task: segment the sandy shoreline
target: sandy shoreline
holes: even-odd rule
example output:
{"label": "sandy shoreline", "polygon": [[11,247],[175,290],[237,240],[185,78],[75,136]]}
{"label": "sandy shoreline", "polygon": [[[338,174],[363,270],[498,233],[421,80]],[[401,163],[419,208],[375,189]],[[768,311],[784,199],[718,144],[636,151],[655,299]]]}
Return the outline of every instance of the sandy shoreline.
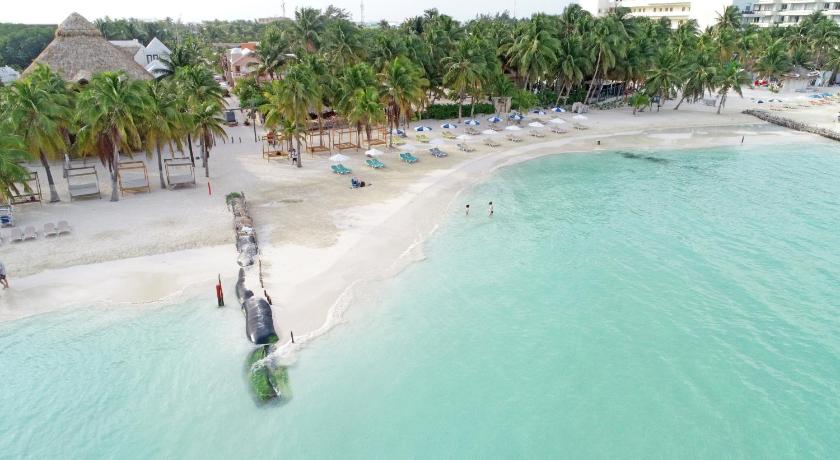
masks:
{"label": "sandy shoreline", "polygon": [[[196,189],[133,196],[118,204],[102,201],[65,203],[24,209],[18,217],[33,220],[69,215],[75,234],[66,240],[46,240],[0,247],[14,288],[0,295],[0,322],[75,306],[105,305],[123,306],[159,302],[177,303],[184,298],[207,297],[208,307],[214,304],[212,287],[218,273],[222,275],[229,306],[234,304],[232,285],[237,270],[230,215],[224,207],[224,192],[245,191],[260,235],[265,287],[274,300],[275,323],[285,343],[293,330],[299,343],[326,332],[351,304],[365,303],[375,297],[386,281],[423,256],[422,245],[444,219],[462,206],[458,199],[464,191],[492,176],[496,169],[551,154],[622,149],[693,148],[740,144],[742,136],[750,146],[758,143],[827,142],[818,137],[778,128],[736,112],[720,116],[695,106],[679,112],[633,116],[625,110],[590,113],[590,130],[530,139],[521,145],[505,144],[495,151],[483,146],[474,153],[462,153],[449,146],[450,157],[441,161],[416,151],[422,162],[412,166],[397,163],[395,152],[386,155],[387,171],[363,170],[361,153],[348,154],[353,160],[347,164],[363,179],[374,183],[369,189],[349,190],[349,179],[330,175],[326,158],[305,156],[303,170],[262,160],[249,127],[232,128],[232,135],[244,142],[222,145],[212,157],[214,196],[208,196],[202,176]],[[250,288],[258,289],[253,275],[249,275]],[[157,177],[149,170],[153,185]]]}

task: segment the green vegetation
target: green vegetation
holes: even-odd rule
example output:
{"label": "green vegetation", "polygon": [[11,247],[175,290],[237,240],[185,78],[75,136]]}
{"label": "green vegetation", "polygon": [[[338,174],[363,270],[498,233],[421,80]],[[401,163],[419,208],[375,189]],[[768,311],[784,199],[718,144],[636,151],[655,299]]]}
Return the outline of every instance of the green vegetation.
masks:
{"label": "green vegetation", "polygon": [[50,42],[53,38],[56,26],[46,25],[32,25],[0,23],[0,66],[10,66],[19,70],[26,68],[41,52]]}
{"label": "green vegetation", "polygon": [[[457,118],[460,111],[458,104],[434,104],[429,106],[422,112],[421,117],[428,119],[436,119],[440,120]],[[495,112],[495,108],[493,104],[487,103],[478,103],[473,106],[463,106],[462,109],[472,110],[476,114],[491,114]]]}

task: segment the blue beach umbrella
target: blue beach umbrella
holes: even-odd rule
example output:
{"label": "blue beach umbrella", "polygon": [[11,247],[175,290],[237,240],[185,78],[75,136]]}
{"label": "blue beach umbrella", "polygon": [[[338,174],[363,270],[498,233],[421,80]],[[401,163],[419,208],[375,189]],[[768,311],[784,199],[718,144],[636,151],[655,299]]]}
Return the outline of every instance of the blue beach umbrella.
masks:
{"label": "blue beach umbrella", "polygon": [[457,125],[450,123],[446,123],[440,126],[443,129],[457,129]]}
{"label": "blue beach umbrella", "polygon": [[508,117],[512,120],[516,121],[520,121],[524,119],[525,117],[519,114],[512,114]]}
{"label": "blue beach umbrella", "polygon": [[536,109],[538,110],[533,110],[532,113],[540,115],[546,115],[546,112],[540,109]]}
{"label": "blue beach umbrella", "polygon": [[492,116],[494,117],[489,117],[488,120],[491,123],[498,123],[502,121],[502,119],[497,116]]}
{"label": "blue beach umbrella", "polygon": [[469,126],[476,126],[480,125],[480,122],[478,120],[474,119],[469,119],[465,121],[465,124]]}
{"label": "blue beach umbrella", "polygon": [[567,111],[561,107],[555,107],[551,109],[552,112],[559,113],[564,113]]}
{"label": "blue beach umbrella", "polygon": [[390,133],[393,134],[397,135],[401,135],[405,134],[404,130],[397,128],[398,129],[394,129],[390,130]]}
{"label": "blue beach umbrella", "polygon": [[415,128],[416,133],[417,132],[427,132],[432,131],[432,128],[427,126],[419,126]]}

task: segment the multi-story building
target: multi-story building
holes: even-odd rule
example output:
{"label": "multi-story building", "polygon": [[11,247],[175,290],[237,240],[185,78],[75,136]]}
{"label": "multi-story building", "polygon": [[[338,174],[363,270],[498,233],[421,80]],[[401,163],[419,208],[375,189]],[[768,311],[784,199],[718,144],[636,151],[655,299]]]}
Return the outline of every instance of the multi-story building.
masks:
{"label": "multi-story building", "polygon": [[696,20],[701,29],[713,25],[722,11],[727,7],[733,5],[743,8],[749,4],[751,0],[579,0],[580,5],[594,15],[603,15],[615,8],[622,7],[629,9],[631,16],[646,17],[656,20],[666,17],[670,22],[673,29],[681,24],[692,19]]}
{"label": "multi-story building", "polygon": [[774,25],[787,26],[797,24],[808,15],[821,10],[823,14],[840,24],[840,0],[831,1],[815,0],[753,0],[744,15],[744,21],[748,24],[753,24],[763,27],[769,27]]}

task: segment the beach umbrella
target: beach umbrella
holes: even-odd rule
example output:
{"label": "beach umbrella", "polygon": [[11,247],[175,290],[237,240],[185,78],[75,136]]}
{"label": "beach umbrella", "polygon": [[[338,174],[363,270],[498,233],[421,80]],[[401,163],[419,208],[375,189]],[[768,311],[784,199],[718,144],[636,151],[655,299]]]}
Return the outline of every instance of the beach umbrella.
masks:
{"label": "beach umbrella", "polygon": [[580,115],[575,115],[573,118],[577,120],[588,120],[588,117],[578,114]]}
{"label": "beach umbrella", "polygon": [[497,132],[489,129],[487,130],[482,131],[482,134],[489,136],[492,136],[497,134]]}
{"label": "beach umbrella", "polygon": [[549,121],[554,124],[562,124],[566,123],[565,120],[564,120],[560,118],[555,118]]}
{"label": "beach umbrella", "polygon": [[440,126],[443,129],[457,129],[457,125],[450,123],[446,123]]}
{"label": "beach umbrella", "polygon": [[508,126],[504,129],[511,131],[519,131],[523,128],[518,127],[520,126],[510,125],[512,126]]}
{"label": "beach umbrella", "polygon": [[532,113],[539,115],[546,115],[546,112],[542,110],[538,109],[537,110],[533,110]]}
{"label": "beach umbrella", "polygon": [[555,107],[551,109],[552,112],[559,113],[564,113],[567,111],[561,107]]}
{"label": "beach umbrella", "polygon": [[419,126],[413,129],[417,132],[427,132],[432,131],[432,128],[427,126]]}
{"label": "beach umbrella", "polygon": [[528,124],[528,126],[536,128],[543,128],[545,125],[539,122],[533,122]]}
{"label": "beach umbrella", "polygon": [[512,114],[508,117],[512,120],[516,121],[520,121],[524,119],[525,117],[520,114]]}
{"label": "beach umbrella", "polygon": [[345,161],[349,159],[349,157],[339,153],[328,158],[332,161],[339,163]]}
{"label": "beach umbrella", "polygon": [[480,122],[478,120],[474,119],[469,119],[464,122],[464,123],[469,126],[476,126],[480,125]]}
{"label": "beach umbrella", "polygon": [[405,134],[405,131],[402,129],[396,128],[398,129],[391,129],[389,132],[390,134],[401,135]]}
{"label": "beach umbrella", "polygon": [[443,139],[439,138],[434,138],[436,139],[432,139],[430,142],[431,145],[445,145],[446,143],[447,142]]}
{"label": "beach umbrella", "polygon": [[491,123],[498,123],[502,121],[502,119],[497,116],[492,116],[494,117],[489,117],[488,120]]}
{"label": "beach umbrella", "polygon": [[385,153],[377,149],[371,149],[365,152],[366,157],[367,156],[373,157],[375,156],[379,156],[384,154]]}

